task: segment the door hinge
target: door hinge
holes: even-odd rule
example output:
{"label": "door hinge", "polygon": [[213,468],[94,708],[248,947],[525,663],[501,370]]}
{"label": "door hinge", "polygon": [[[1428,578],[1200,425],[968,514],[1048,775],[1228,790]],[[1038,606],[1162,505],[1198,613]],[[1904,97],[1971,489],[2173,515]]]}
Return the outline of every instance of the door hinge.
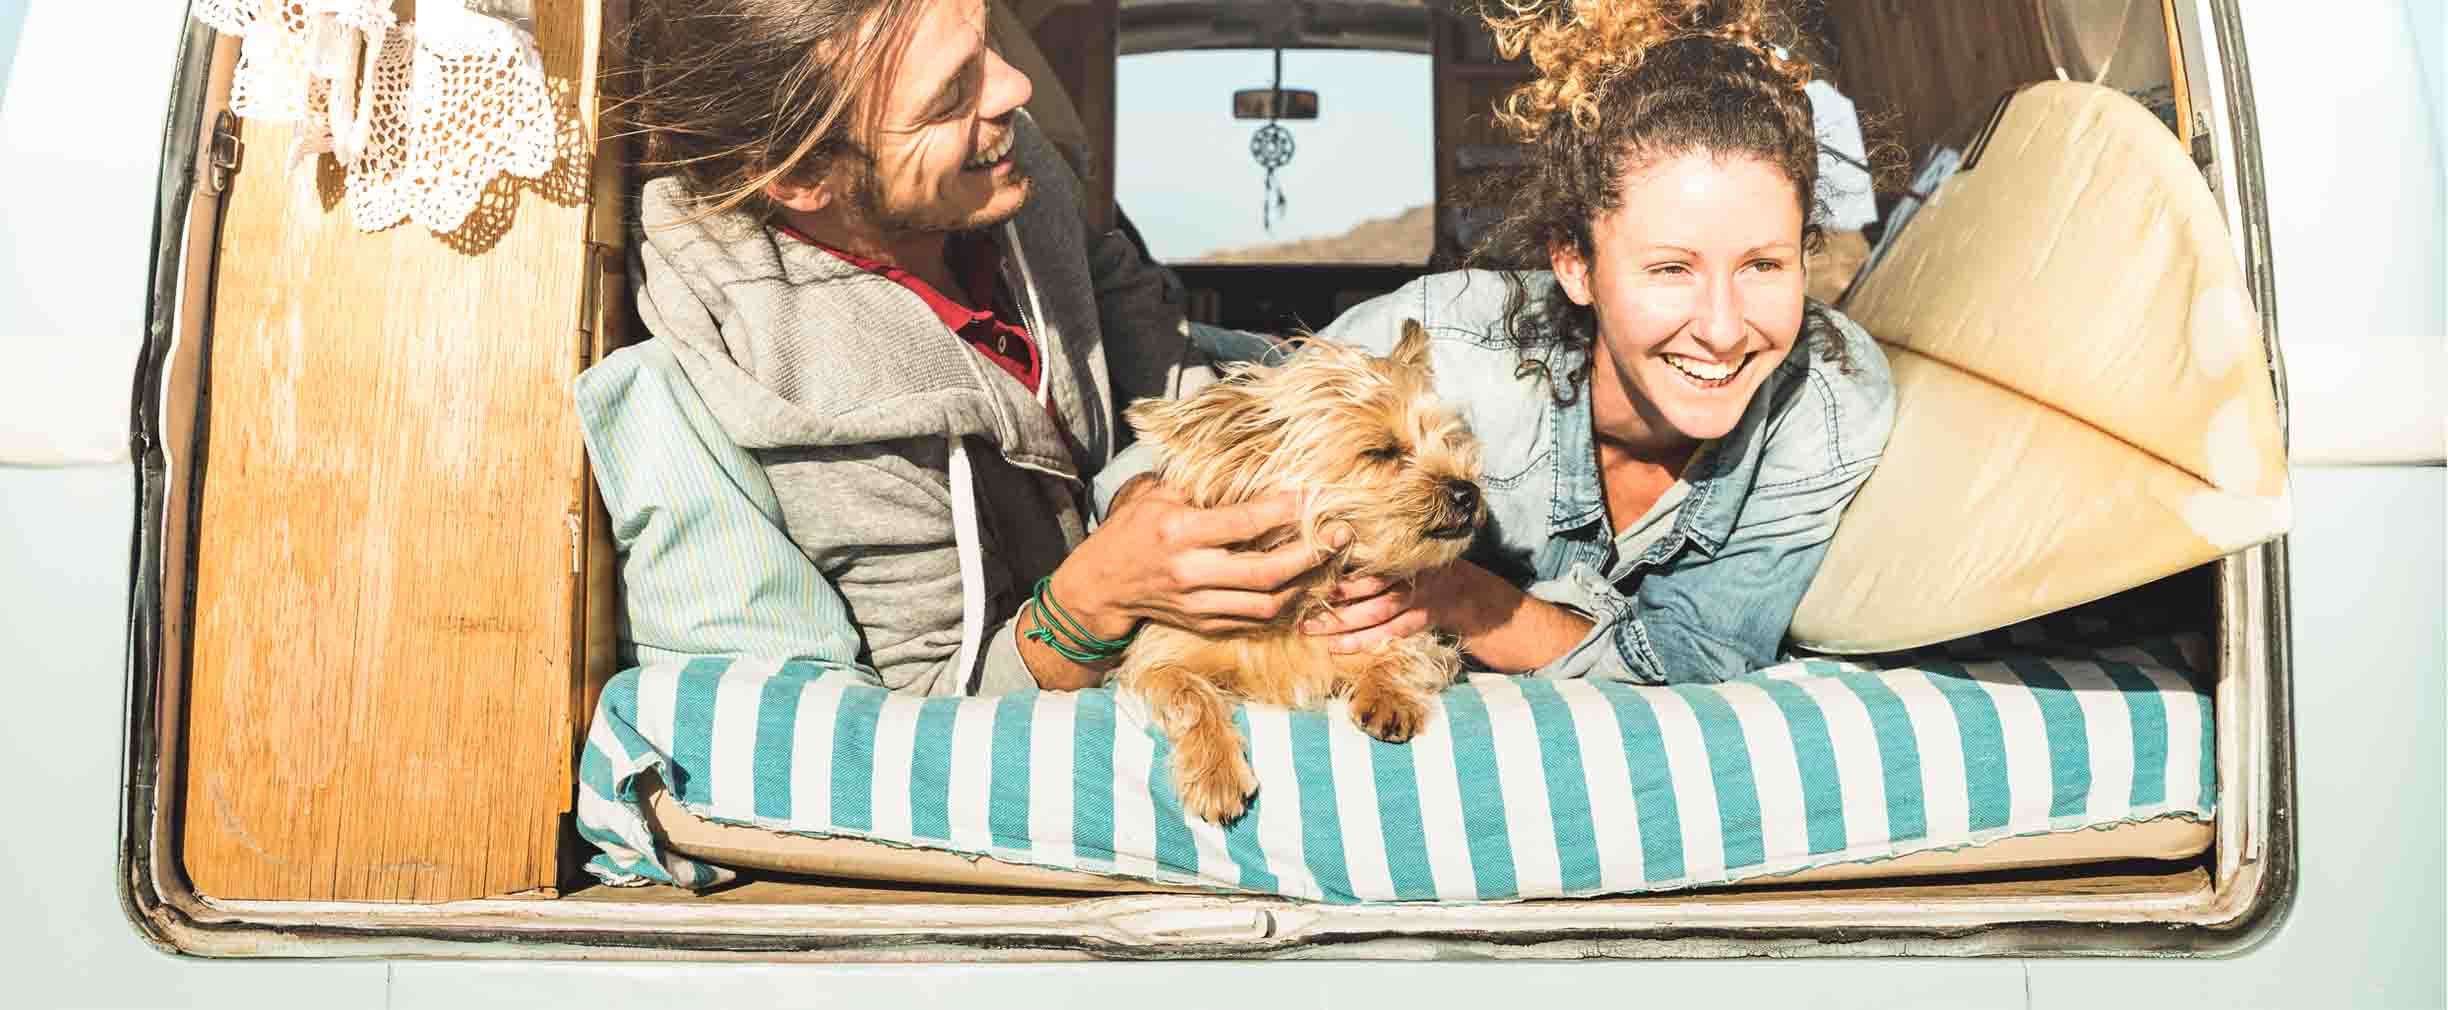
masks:
{"label": "door hinge", "polygon": [[570,560],[570,574],[574,576],[584,575],[584,560],[585,522],[580,512],[572,511],[565,514],[565,523],[569,534]]}
{"label": "door hinge", "polygon": [[602,311],[606,275],[618,272],[621,268],[618,251],[603,242],[588,241],[582,253],[582,280],[577,328],[580,337],[582,365],[591,364],[598,355],[599,317]]}
{"label": "door hinge", "polygon": [[225,193],[239,162],[241,146],[237,130],[237,116],[225,108],[216,117],[207,144],[206,166],[201,182],[208,195],[218,196]]}

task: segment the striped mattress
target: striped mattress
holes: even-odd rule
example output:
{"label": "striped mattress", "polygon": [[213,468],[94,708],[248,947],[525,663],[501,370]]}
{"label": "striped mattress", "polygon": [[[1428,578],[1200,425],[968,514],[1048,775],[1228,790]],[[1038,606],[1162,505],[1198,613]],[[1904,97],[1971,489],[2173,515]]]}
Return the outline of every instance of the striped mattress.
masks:
{"label": "striped mattress", "polygon": [[2199,634],[2146,636],[2115,644],[2066,642],[2030,624],[1980,639],[1864,662],[1801,658],[1724,685],[1662,687],[1476,676],[1446,692],[1428,728],[1406,746],[1381,743],[1358,731],[1342,708],[1304,713],[1251,705],[1236,714],[1262,785],[1251,812],[1227,828],[1185,816],[1168,781],[1166,741],[1133,700],[1108,690],[929,699],[890,694],[853,669],[813,663],[714,658],[656,662],[619,674],[603,694],[581,762],[580,830],[601,849],[589,868],[606,883],[716,887],[733,873],[665,849],[640,807],[640,778],[654,773],[686,810],[715,822],[993,856],[1009,862],[1326,901],[1496,901],[1672,890],[2163,817],[2209,820],[2216,796],[2210,713]]}

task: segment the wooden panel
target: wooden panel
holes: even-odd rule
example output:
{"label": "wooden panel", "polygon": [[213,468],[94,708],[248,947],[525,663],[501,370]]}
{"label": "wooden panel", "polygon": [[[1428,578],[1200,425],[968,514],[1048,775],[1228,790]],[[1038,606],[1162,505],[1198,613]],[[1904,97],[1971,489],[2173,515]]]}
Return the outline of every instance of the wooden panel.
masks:
{"label": "wooden panel", "polygon": [[2161,10],[2162,33],[2167,53],[2171,99],[2174,107],[2175,127],[2179,140],[2191,150],[2194,139],[2193,109],[2181,33],[2175,7],[2176,0],[2163,0]]}
{"label": "wooden panel", "polygon": [[1045,57],[1026,22],[1007,3],[989,6],[988,41],[1012,67],[1030,79],[1033,94],[1025,107],[1045,139],[1054,145],[1077,173],[1094,162],[1094,145],[1069,95],[1067,84]]}
{"label": "wooden panel", "polygon": [[1828,0],[1827,12],[1839,53],[1834,82],[1872,116],[1891,116],[1893,136],[1917,162],[1930,146],[1988,110],[1995,99],[2020,84],[2054,78],[2035,4],[2028,0]]}
{"label": "wooden panel", "polygon": [[[553,887],[560,824],[572,796],[573,619],[579,603],[574,541],[582,527],[583,457],[567,390],[584,355],[578,330],[588,225],[588,160],[581,130],[566,130],[564,160],[541,182],[499,180],[461,231],[438,237],[410,223],[368,235],[350,225],[333,164],[284,175],[287,127],[245,123],[245,158],[229,193],[219,260],[197,551],[183,858],[196,889],[215,898],[438,900]],[[567,123],[586,89],[587,39],[601,35],[596,3],[539,0],[538,40]]]}
{"label": "wooden panel", "polygon": [[1038,18],[1031,32],[1043,57],[1069,97],[1092,148],[1077,166],[1088,194],[1086,213],[1091,228],[1098,233],[1114,227],[1115,71],[1118,52],[1118,8],[1116,0],[1088,0],[1056,6]]}
{"label": "wooden panel", "polygon": [[1463,254],[1475,236],[1461,226],[1464,214],[1494,214],[1495,208],[1476,208],[1473,203],[1484,194],[1489,178],[1488,157],[1516,147],[1516,142],[1498,126],[1493,112],[1499,102],[1534,73],[1526,60],[1502,61],[1495,50],[1492,36],[1477,17],[1450,15],[1437,18],[1433,32],[1433,101],[1435,120],[1436,262],[1451,262]]}

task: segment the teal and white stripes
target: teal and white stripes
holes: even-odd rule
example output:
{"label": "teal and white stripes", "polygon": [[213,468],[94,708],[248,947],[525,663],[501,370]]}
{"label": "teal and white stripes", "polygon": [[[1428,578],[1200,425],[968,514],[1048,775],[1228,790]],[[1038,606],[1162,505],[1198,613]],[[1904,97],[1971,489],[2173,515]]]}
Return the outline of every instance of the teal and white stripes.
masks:
{"label": "teal and white stripes", "polygon": [[657,768],[683,806],[711,820],[988,854],[1018,862],[1341,902],[1433,899],[1483,901],[1665,890],[2168,815],[2208,820],[2216,787],[2205,690],[2152,657],[2181,657],[2175,642],[2156,641],[2064,659],[1931,660],[1887,670],[1803,659],[1727,685],[1661,687],[1479,676],[1447,692],[1430,726],[1409,745],[1385,745],[1358,731],[1341,704],[1315,714],[1252,706],[1238,713],[1262,787],[1252,812],[1227,829],[1183,815],[1168,780],[1168,748],[1132,700],[1105,691],[927,699],[892,695],[855,674],[811,663],[716,659],[655,663],[620,675],[605,693],[582,763],[581,829],[603,849],[593,868],[604,880],[709,886],[729,874],[658,849],[634,800],[634,776]]}

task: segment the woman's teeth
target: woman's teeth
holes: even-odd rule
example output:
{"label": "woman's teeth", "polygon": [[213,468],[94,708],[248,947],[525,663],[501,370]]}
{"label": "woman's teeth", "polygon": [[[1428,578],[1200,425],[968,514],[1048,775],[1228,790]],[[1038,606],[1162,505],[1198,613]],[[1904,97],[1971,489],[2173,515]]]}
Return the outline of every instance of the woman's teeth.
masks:
{"label": "woman's teeth", "polygon": [[1723,385],[1730,381],[1733,377],[1749,359],[1748,355],[1734,363],[1721,363],[1667,353],[1663,360],[1677,371],[1703,385]]}
{"label": "woman's teeth", "polygon": [[1016,133],[1007,131],[996,144],[963,165],[965,169],[975,169],[987,167],[1001,161],[1011,151]]}

